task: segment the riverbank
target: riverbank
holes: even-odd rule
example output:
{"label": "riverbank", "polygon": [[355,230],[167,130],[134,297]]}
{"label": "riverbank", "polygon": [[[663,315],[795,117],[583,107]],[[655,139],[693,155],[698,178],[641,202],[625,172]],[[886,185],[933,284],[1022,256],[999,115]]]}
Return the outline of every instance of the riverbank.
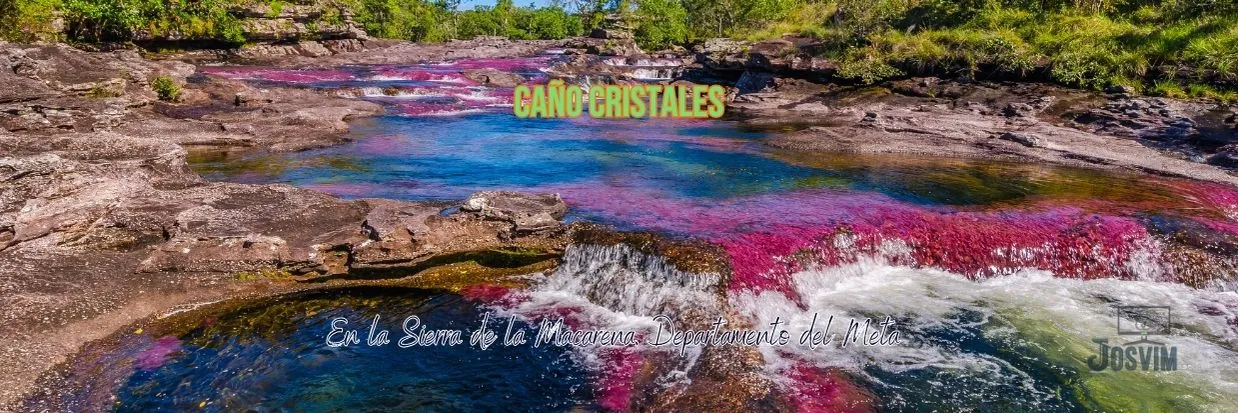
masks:
{"label": "riverbank", "polygon": [[[1,157],[0,268],[4,307],[0,367],[13,373],[1,381],[0,406],[10,407],[31,389],[37,377],[88,342],[99,339],[132,322],[183,305],[239,296],[271,294],[299,287],[297,282],[417,273],[437,266],[494,263],[488,268],[468,267],[484,276],[532,272],[550,268],[577,231],[560,222],[568,206],[555,196],[488,194],[464,203],[407,202],[371,199],[343,200],[319,192],[282,185],[251,185],[207,182],[187,167],[188,148],[295,151],[344,143],[352,120],[384,114],[383,106],[304,87],[255,84],[199,72],[200,67],[175,59],[147,60],[134,51],[85,52],[62,45],[27,46],[3,43],[0,48],[5,90],[0,95]],[[1029,84],[961,83],[928,78],[866,89],[813,83],[777,70],[742,65],[724,71],[716,62],[752,59],[752,52],[704,51],[705,57],[679,71],[735,80],[730,115],[755,128],[782,128],[796,131],[762,142],[789,156],[811,158],[821,152],[900,153],[1037,162],[1175,176],[1238,186],[1234,171],[1207,162],[1231,149],[1209,144],[1213,132],[1233,140],[1233,108],[1216,103],[1095,94]],[[275,67],[327,67],[345,64],[387,64],[462,58],[500,58],[564,48],[585,54],[580,42],[524,42],[485,40],[437,45],[394,43],[321,57],[268,55],[254,60]],[[179,101],[162,101],[149,84],[162,75],[183,85]],[[478,83],[492,83],[503,71],[492,71]],[[617,78],[625,77],[624,67],[611,65]],[[595,63],[605,58],[584,54]]]}

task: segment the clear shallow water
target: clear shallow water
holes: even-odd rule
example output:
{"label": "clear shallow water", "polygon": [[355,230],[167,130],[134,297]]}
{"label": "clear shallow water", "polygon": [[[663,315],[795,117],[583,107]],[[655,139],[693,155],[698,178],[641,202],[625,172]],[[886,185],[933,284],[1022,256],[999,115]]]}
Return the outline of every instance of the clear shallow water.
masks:
{"label": "clear shallow water", "polygon": [[[455,200],[479,190],[496,189],[582,192],[598,188],[617,191],[664,192],[673,197],[717,200],[796,190],[841,189],[878,193],[896,200],[919,204],[977,205],[1059,193],[1105,198],[1129,197],[1147,189],[1139,198],[1167,197],[1166,191],[1093,171],[973,161],[929,159],[918,162],[900,158],[846,154],[801,155],[765,150],[761,141],[777,133],[744,128],[736,122],[673,120],[520,120],[501,110],[484,113],[444,117],[388,116],[354,122],[352,134],[356,142],[335,147],[296,153],[252,154],[239,157],[198,157],[194,167],[210,179],[255,183],[291,183],[350,197]],[[588,209],[590,200],[578,199],[574,206]]]}
{"label": "clear shallow water", "polygon": [[[193,167],[209,179],[254,183],[285,182],[342,196],[432,200],[459,199],[477,190],[500,189],[561,193],[572,209],[571,217],[706,240],[725,249],[733,274],[684,274],[657,259],[620,247],[572,247],[559,270],[535,276],[533,287],[516,291],[493,287],[472,296],[489,309],[529,319],[564,314],[582,328],[650,329],[658,313],[684,319],[722,312],[755,325],[779,316],[802,327],[815,312],[842,318],[891,315],[900,321],[908,346],[825,350],[763,347],[757,350],[759,377],[774,384],[781,404],[761,405],[767,410],[830,411],[950,411],[965,408],[1018,411],[1160,410],[1232,411],[1238,391],[1238,298],[1226,282],[1191,282],[1199,277],[1235,279],[1233,254],[1224,249],[1238,233],[1238,190],[1187,180],[1032,165],[915,157],[788,153],[767,149],[760,142],[780,132],[747,129],[725,121],[518,120],[509,114],[510,91],[480,87],[458,75],[460,70],[491,66],[533,74],[550,58],[383,67],[356,67],[311,71],[221,68],[214,73],[260,82],[293,83],[384,103],[394,115],[355,122],[353,143],[300,153],[242,155],[194,154]],[[407,350],[321,353],[322,314],[254,324],[255,313],[292,314],[304,309],[295,301],[219,317],[226,329],[208,327],[166,335],[142,334],[112,358],[132,363],[117,392],[123,407],[183,406],[236,393],[235,406],[274,410],[306,400],[371,398],[401,406],[501,406],[524,410],[648,408],[666,394],[691,394],[693,383],[709,383],[696,369],[716,369],[702,350],[680,358],[652,348],[578,349],[566,353],[517,351],[478,359],[485,368],[455,376],[456,364],[478,356],[461,347],[406,365]],[[1182,353],[1179,372],[1106,374],[1088,371],[1083,360],[1094,351],[1091,340],[1116,330],[1113,304],[1173,306],[1176,344]],[[364,291],[322,307],[332,313],[401,312],[421,303]],[[463,388],[475,380],[531,380],[539,385],[503,390],[529,404],[503,406]],[[442,295],[453,304],[426,310],[448,322],[475,322],[477,307]],[[428,389],[429,398],[389,391],[388,381]],[[257,369],[232,383],[206,379],[237,370],[237,364]],[[392,367],[384,373],[357,367],[376,363]]]}
{"label": "clear shallow water", "polygon": [[[484,351],[470,346],[420,346],[403,349],[393,344],[406,335],[400,329],[405,317],[416,316],[431,329],[466,330],[463,340],[469,341],[468,332],[480,326],[483,312],[477,302],[454,294],[395,289],[358,289],[294,295],[276,302],[232,310],[206,320],[187,332],[162,337],[139,347],[132,374],[121,383],[116,394],[117,411],[287,411],[310,412],[355,411],[563,411],[591,407],[593,396],[588,372],[559,347],[495,346]],[[324,345],[325,337],[336,317],[349,319],[347,328],[361,330],[361,344],[332,348]],[[391,332],[391,346],[366,346],[366,333],[375,315],[381,316],[377,327]],[[502,329],[497,321],[490,328]]]}
{"label": "clear shallow water", "polygon": [[571,207],[570,218],[605,222],[623,229],[648,230],[714,241],[731,252],[738,288],[785,288],[785,277],[799,268],[776,259],[807,249],[825,264],[856,258],[821,243],[839,231],[848,231],[871,250],[886,241],[910,243],[911,252],[895,262],[942,267],[971,276],[989,276],[1035,267],[1078,278],[1115,277],[1166,280],[1182,278],[1176,268],[1165,267],[1160,238],[1186,228],[1214,239],[1235,239],[1238,192],[1220,185],[1116,173],[997,162],[846,154],[808,154],[774,151],[761,144],[776,132],[747,129],[735,122],[666,120],[520,120],[500,109],[454,116],[389,116],[358,122],[354,127],[355,141],[336,147],[296,153],[252,154],[235,157],[205,154],[194,158],[195,169],[210,179],[252,183],[288,183],[351,198],[378,197],[417,200],[455,200],[481,190],[498,189],[560,193]]}

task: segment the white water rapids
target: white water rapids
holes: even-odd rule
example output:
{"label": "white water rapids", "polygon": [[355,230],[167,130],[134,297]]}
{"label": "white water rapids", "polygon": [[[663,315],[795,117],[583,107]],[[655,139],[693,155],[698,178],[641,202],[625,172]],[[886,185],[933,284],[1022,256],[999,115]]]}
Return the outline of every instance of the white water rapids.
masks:
{"label": "white water rapids", "polygon": [[[1004,402],[1016,409],[1055,410],[1143,408],[1225,412],[1238,410],[1238,292],[1194,289],[1180,284],[1145,281],[1059,279],[1044,271],[1029,271],[978,281],[944,271],[891,265],[881,259],[862,259],[857,263],[806,270],[793,275],[794,298],[779,292],[730,291],[719,295],[721,275],[688,273],[676,269],[660,257],[644,254],[626,246],[572,245],[557,271],[539,276],[527,299],[508,310],[518,315],[543,315],[557,308],[574,308],[579,319],[592,328],[653,331],[658,325],[655,315],[748,318],[757,327],[781,319],[794,338],[788,346],[759,346],[768,378],[789,387],[796,385],[784,374],[796,364],[845,369],[868,383],[888,409],[920,411],[927,406],[973,406],[991,402],[1001,394],[1018,400]],[[1168,306],[1172,312],[1173,334],[1156,338],[1177,349],[1177,371],[1090,371],[1086,359],[1098,352],[1093,338],[1108,338],[1112,344],[1123,344],[1139,337],[1117,336],[1116,304]],[[890,346],[836,345],[813,348],[795,342],[817,314],[819,330],[827,317],[835,316],[832,333],[842,336],[850,319],[894,317],[901,344]],[[700,348],[688,355],[680,373],[690,373]],[[584,357],[596,361],[591,349],[579,349]]]}

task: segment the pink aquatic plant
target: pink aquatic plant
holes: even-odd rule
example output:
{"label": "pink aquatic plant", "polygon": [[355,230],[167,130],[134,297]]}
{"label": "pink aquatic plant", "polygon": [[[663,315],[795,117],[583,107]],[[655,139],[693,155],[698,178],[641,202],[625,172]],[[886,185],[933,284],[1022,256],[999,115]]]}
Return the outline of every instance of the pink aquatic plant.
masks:
{"label": "pink aquatic plant", "polygon": [[722,246],[729,254],[733,270],[731,289],[784,290],[789,276],[807,264],[828,265],[853,261],[863,256],[877,256],[897,264],[940,268],[976,277],[991,276],[1027,268],[1050,270],[1061,276],[1080,278],[1116,277],[1129,278],[1136,276],[1125,264],[1134,252],[1147,246],[1149,233],[1136,218],[1088,213],[1072,208],[988,212],[913,205],[870,193],[830,190],[808,190],[773,193],[729,200],[693,199],[652,190],[620,186],[579,185],[559,188],[570,205],[643,228],[704,237]]}
{"label": "pink aquatic plant", "polygon": [[135,357],[134,364],[137,368],[145,370],[152,370],[160,367],[168,361],[174,353],[180,351],[182,345],[180,340],[174,336],[164,336],[154,341],[147,349],[140,353]]}
{"label": "pink aquatic plant", "polygon": [[468,299],[491,305],[500,304],[512,304],[508,302],[518,298],[512,294],[512,288],[490,284],[480,284],[463,288],[460,292],[461,295]]}
{"label": "pink aquatic plant", "polygon": [[806,413],[854,413],[875,412],[875,397],[858,385],[839,369],[814,367],[804,364],[797,364],[785,373],[793,383],[788,395],[792,400],[797,412]]}
{"label": "pink aquatic plant", "polygon": [[644,357],[638,352],[631,349],[603,349],[598,356],[606,367],[597,384],[599,394],[598,399],[599,406],[606,410],[624,412],[631,410],[630,405],[633,389],[633,382],[637,373],[644,361]]}

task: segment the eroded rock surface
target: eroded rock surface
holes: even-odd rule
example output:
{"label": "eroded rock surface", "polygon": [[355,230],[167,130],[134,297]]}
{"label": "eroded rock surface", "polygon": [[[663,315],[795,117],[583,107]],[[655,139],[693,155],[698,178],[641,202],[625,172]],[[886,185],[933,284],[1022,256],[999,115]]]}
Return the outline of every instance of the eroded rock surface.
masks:
{"label": "eroded rock surface", "polygon": [[[1017,160],[1096,168],[1120,168],[1238,185],[1238,177],[1231,171],[1205,163],[1205,156],[1189,156],[1155,142],[1183,144],[1184,140],[1238,141],[1233,130],[1211,128],[1213,135],[1203,135],[1190,117],[1202,117],[1220,108],[1215,104],[1179,102],[1133,104],[1087,93],[1039,85],[964,83],[930,79],[894,83],[892,90],[911,90],[903,94],[882,87],[853,88],[800,83],[775,77],[762,92],[739,93],[728,107],[728,114],[756,127],[799,126],[799,132],[780,135],[764,142],[778,149],[805,152],[903,153]],[[1124,120],[1100,120],[1115,116],[1112,108],[1139,105],[1138,116]],[[1212,164],[1223,164],[1226,145],[1214,150],[1218,157]],[[1215,145],[1195,145],[1191,151],[1206,151]]]}
{"label": "eroded rock surface", "polygon": [[[339,143],[348,132],[348,120],[383,113],[379,105],[305,89],[265,88],[195,72],[194,66],[176,61],[146,61],[135,51],[87,52],[61,45],[1,45],[0,50],[0,167],[0,304],[7,309],[0,317],[0,368],[9,373],[0,392],[0,410],[6,409],[31,387],[36,376],[88,341],[98,339],[135,320],[186,303],[212,300],[281,283],[343,277],[403,277],[459,260],[486,260],[489,249],[510,248],[512,266],[550,259],[565,243],[562,201],[543,210],[528,209],[507,219],[467,211],[441,212],[452,205],[375,200],[342,200],[322,193],[281,185],[261,186],[206,182],[188,168],[186,146],[253,147],[268,150],[296,150]],[[158,76],[167,76],[184,87],[177,102],[160,101],[150,84]]]}
{"label": "eroded rock surface", "polygon": [[[0,136],[0,235],[0,304],[8,309],[0,316],[3,370],[19,372],[3,395],[6,402],[16,399],[39,371],[45,370],[75,346],[178,301],[167,297],[199,297],[211,291],[221,294],[236,289],[239,280],[308,280],[326,277],[404,277],[457,259],[476,259],[464,254],[496,248],[519,248],[523,251],[560,251],[568,240],[559,221],[567,207],[555,195],[529,196],[503,193],[481,195],[489,207],[483,212],[458,207],[459,211],[443,213],[450,205],[377,200],[342,200],[322,193],[281,185],[261,186],[205,182],[186,167],[186,150],[168,140],[100,132],[39,135]],[[34,336],[48,337],[56,345],[27,345]],[[104,323],[90,326],[84,336],[79,323]]]}

